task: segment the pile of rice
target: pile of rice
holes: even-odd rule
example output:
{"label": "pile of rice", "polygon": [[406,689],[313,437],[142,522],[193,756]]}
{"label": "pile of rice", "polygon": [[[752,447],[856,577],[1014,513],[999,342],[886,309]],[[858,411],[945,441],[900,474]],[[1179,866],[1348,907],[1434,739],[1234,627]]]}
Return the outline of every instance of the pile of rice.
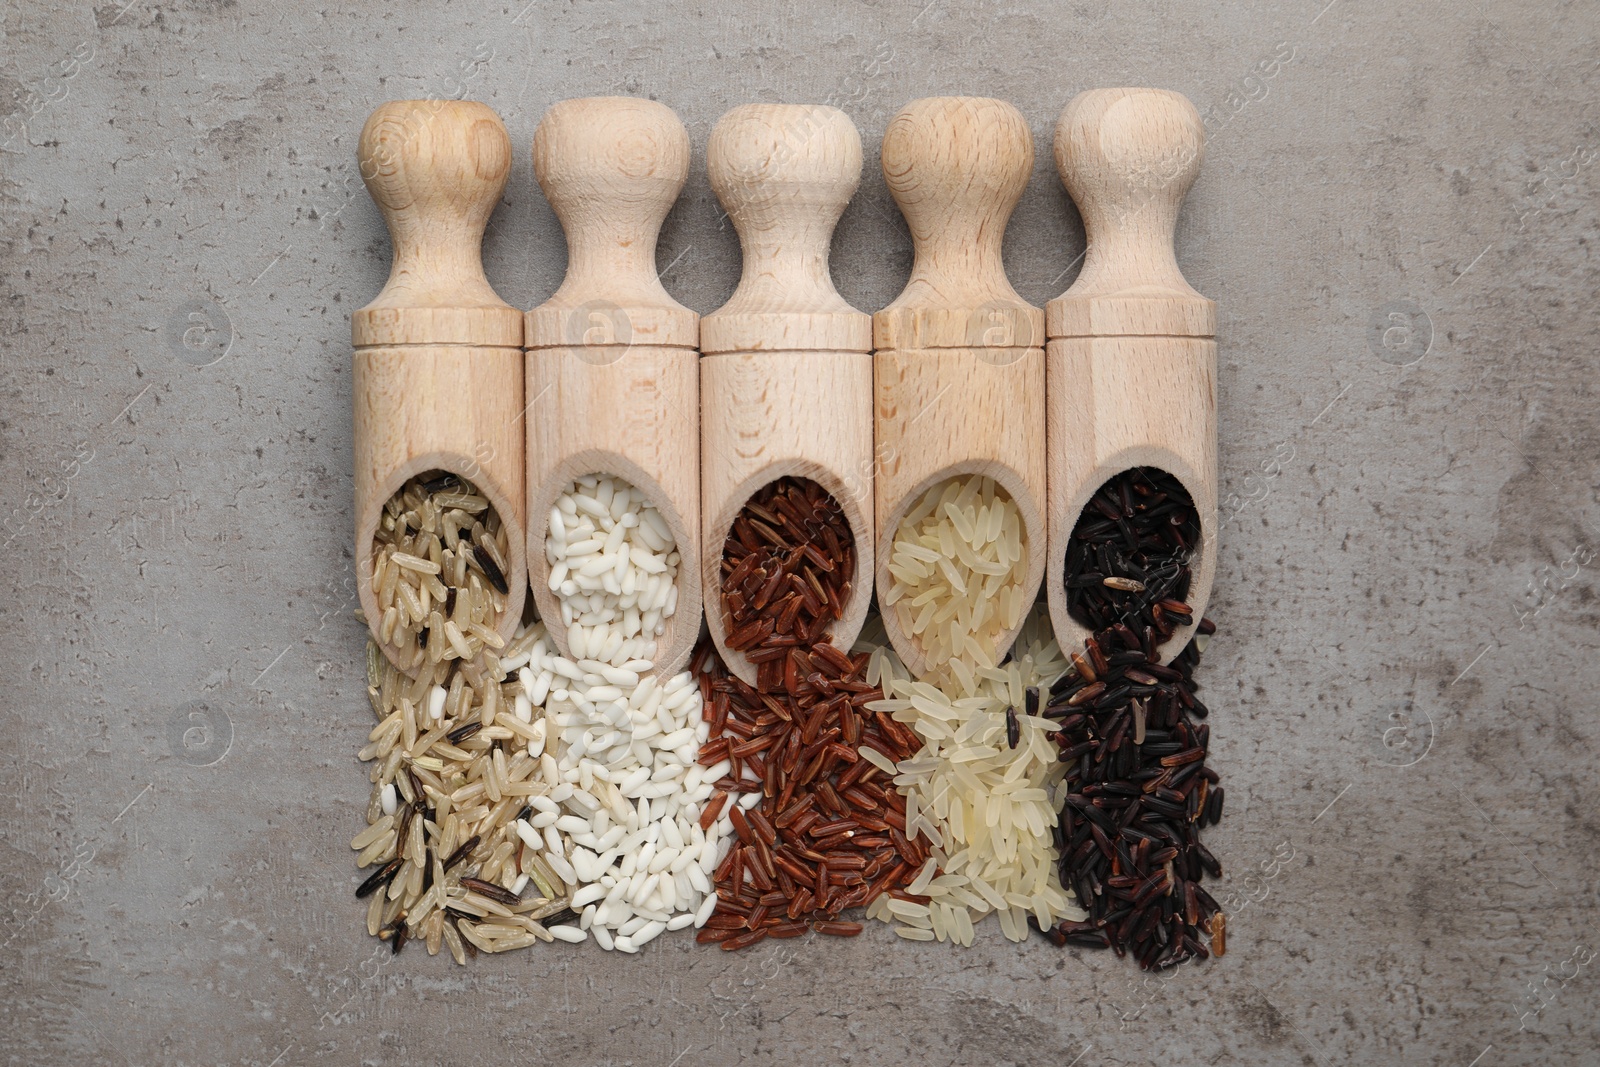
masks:
{"label": "pile of rice", "polygon": [[883,687],[886,698],[866,706],[910,725],[926,743],[914,757],[899,762],[894,782],[907,797],[907,830],[919,831],[935,844],[931,857],[906,892],[927,902],[881,897],[867,910],[870,917],[899,923],[895,930],[903,938],[973,944],[975,922],[994,911],[1007,939],[1026,940],[1030,915],[1043,930],[1065,919],[1080,920],[1087,917],[1059,880],[1054,838],[1065,766],[1058,761],[1058,747],[1049,736],[1059,725],[1041,716],[1040,696],[1067,667],[1042,606],[1030,616],[1019,635],[1012,660],[1000,667],[976,667],[953,660],[949,681],[939,685],[913,680],[890,648],[873,650],[866,679]]}
{"label": "pile of rice", "polygon": [[[557,655],[542,623],[525,624],[508,645],[492,628],[505,603],[506,530],[474,485],[432,471],[411,481],[387,504],[374,547],[374,579],[385,639],[411,654],[419,676],[411,679],[368,643],[369,697],[378,721],[360,755],[372,763],[367,828],[351,841],[368,876],[368,930],[399,948],[412,937],[457,959],[560,939],[632,952],[666,930],[705,925],[716,904],[715,873],[730,852],[733,804],[706,806],[729,763],[705,767],[696,760],[710,730],[692,673],[657,680],[649,657],[675,604],[678,553],[657,512],[628,483],[601,475],[576,481],[553,511],[548,557],[574,659]],[[1009,939],[1087,917],[1059,881],[1054,841],[1064,769],[1038,698],[1068,668],[1041,607],[1026,620],[1010,661],[995,665],[997,638],[1021,618],[1025,556],[1018,510],[991,478],[971,477],[936,486],[907,514],[895,539],[889,607],[921,642],[933,670],[914,681],[884,640],[863,638],[867,684],[882,687],[884,698],[865,706],[913,729],[923,748],[897,765],[873,748],[857,751],[893,777],[905,801],[905,834],[933,842],[931,855],[904,891],[875,897],[867,914],[893,923],[901,938],[973,944],[976,923],[993,911]]]}
{"label": "pile of rice", "polygon": [[695,761],[710,726],[701,720],[701,693],[689,671],[660,682],[642,660],[616,666],[555,656],[542,623],[521,628],[501,658],[452,664],[445,685],[405,676],[369,642],[369,699],[379,720],[359,758],[373,762],[367,827],[351,841],[361,868],[373,867],[368,932],[400,944],[413,936],[425,939],[431,955],[445,944],[460,963],[473,950],[498,952],[556,939],[579,943],[592,935],[601,948],[633,952],[665,930],[704,924],[716,902],[710,874],[726,855],[732,828],[728,811],[705,812],[715,779],[728,765],[706,768]]}
{"label": "pile of rice", "polygon": [[386,503],[373,542],[371,581],[380,617],[377,629],[380,638],[398,651],[402,667],[441,681],[454,660],[472,661],[485,651],[499,652],[506,643],[496,631],[507,599],[508,532],[487,498],[472,483],[445,471],[429,471],[411,479]]}
{"label": "pile of rice", "polygon": [[926,659],[925,675],[944,681],[963,659],[968,669],[995,667],[1000,638],[1018,624],[1028,607],[1025,586],[1027,563],[1020,513],[1008,494],[991,478],[976,475],[951,479],[929,489],[898,525],[887,567],[893,579],[880,609],[894,612],[901,627],[918,642]]}
{"label": "pile of rice", "polygon": [[[357,894],[370,897],[367,916],[368,933],[390,940],[397,952],[409,937],[423,938],[431,955],[446,945],[459,964],[474,951],[500,952],[562,937],[572,941],[576,917],[567,910],[572,886],[537,853],[524,848],[515,826],[532,798],[549,792],[548,771],[540,755],[542,742],[518,683],[506,676],[527,658],[542,629],[519,631],[502,659],[491,654],[479,661],[457,660],[444,664],[448,686],[435,684],[428,675],[413,680],[392,666],[373,641],[368,644],[368,696],[378,721],[359,757],[372,762],[367,827],[351,841],[359,867],[376,869]],[[536,892],[523,896],[531,882]]]}
{"label": "pile of rice", "polygon": [[652,675],[650,661],[569,660],[556,654],[541,624],[533,625],[527,663],[518,672],[524,700],[534,707],[535,726],[551,747],[542,756],[544,790],[531,798],[536,811],[514,826],[522,841],[568,884],[578,886],[569,903],[580,913],[575,941],[591,935],[602,949],[634,952],[664,931],[705,924],[716,902],[711,875],[729,847],[731,824],[728,811],[706,812],[714,782],[728,766],[706,768],[696,761],[711,726],[703,720],[701,690],[687,670],[664,680]]}

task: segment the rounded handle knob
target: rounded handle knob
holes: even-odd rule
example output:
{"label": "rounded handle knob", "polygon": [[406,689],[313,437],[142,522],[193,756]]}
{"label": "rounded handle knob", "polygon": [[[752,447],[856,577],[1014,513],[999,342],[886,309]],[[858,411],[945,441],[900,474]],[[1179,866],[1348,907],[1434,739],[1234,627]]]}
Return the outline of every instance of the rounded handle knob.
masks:
{"label": "rounded handle knob", "polygon": [[880,152],[885,180],[908,224],[914,247],[913,273],[903,293],[877,317],[878,347],[999,347],[1036,346],[1042,343],[1042,315],[1019,297],[1006,277],[1001,252],[1005,227],[1028,182],[1034,159],[1032,140],[1025,118],[1010,103],[986,98],[952,97],[913,100],[889,122]]}
{"label": "rounded handle knob", "polygon": [[733,108],[715,125],[706,149],[710,182],[739,235],[744,258],[740,285],[726,305],[702,320],[702,350],[819,349],[871,350],[869,317],[851,307],[836,291],[828,269],[829,245],[835,226],[859,184],[863,155],[860,135],[845,113],[828,106],[750,104]]}
{"label": "rounded handle knob", "polygon": [[655,254],[660,227],[687,180],[690,152],[689,133],[670,108],[645,98],[610,97],[570,99],[551,106],[539,123],[532,143],[535,176],[566,232],[569,258],[564,282],[552,299],[529,316],[530,346],[579,344],[585,330],[573,335],[572,322],[586,323],[599,304],[619,320],[618,336],[657,344],[694,345],[694,316],[668,295],[656,275]]}
{"label": "rounded handle knob", "polygon": [[[1197,177],[1203,158],[1203,124],[1193,104],[1183,94],[1159,89],[1097,89],[1077,95],[1064,109],[1055,130],[1054,153],[1059,172],[1084,221],[1087,243],[1084,267],[1065,297],[1071,300],[1164,298],[1186,304],[1204,300],[1186,282],[1176,262],[1173,243],[1180,204]],[[1197,303],[1189,309],[1172,308],[1165,316],[1174,322],[1158,331],[1150,323],[1126,327],[1130,332],[1193,333],[1206,328]],[[1094,329],[1095,333],[1125,331]]]}
{"label": "rounded handle knob", "polygon": [[355,344],[424,343],[521,344],[521,324],[485,278],[480,252],[486,225],[506,185],[512,159],[510,139],[495,111],[474,101],[420,100],[385,102],[369,116],[359,140],[358,159],[364,182],[384,217],[392,239],[393,259],[388,282],[375,300],[352,316]]}

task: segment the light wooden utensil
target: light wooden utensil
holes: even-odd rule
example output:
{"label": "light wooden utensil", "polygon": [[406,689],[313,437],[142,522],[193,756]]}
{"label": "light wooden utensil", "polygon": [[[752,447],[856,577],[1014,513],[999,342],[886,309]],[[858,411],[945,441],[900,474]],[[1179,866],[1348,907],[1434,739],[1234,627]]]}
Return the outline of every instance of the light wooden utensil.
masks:
{"label": "light wooden utensil", "polygon": [[830,642],[847,653],[859,633],[871,600],[873,565],[871,318],[847,304],[834,288],[828,265],[830,235],[860,180],[863,147],[857,130],[843,111],[827,106],[748,104],[734,108],[719,120],[708,141],[707,162],[711,183],[740,236],[744,260],[740,284],[727,304],[701,319],[703,580],[708,628],[729,669],[753,686],[757,670],[743,652],[727,650],[721,562],[724,544],[740,510],[759,489],[787,475],[816,481],[838,501],[855,539],[857,562],[843,616],[829,629]]}
{"label": "light wooden utensil", "polygon": [[[372,302],[352,315],[354,420],[355,563],[360,601],[375,639],[381,619],[371,582],[373,541],[385,502],[413,476],[434,469],[449,471],[476,484],[499,513],[509,538],[506,605],[496,630],[509,639],[519,624],[526,593],[524,453],[517,415],[523,405],[522,315],[495,294],[482,271],[481,243],[487,222],[504,189],[511,164],[510,142],[500,118],[489,108],[474,101],[390,101],[373,112],[362,129],[358,159],[367,188],[385,218],[393,244],[393,264],[387,284]],[[379,644],[397,667],[412,670],[416,650]]]}
{"label": "light wooden utensil", "polygon": [[564,657],[570,650],[557,596],[548,586],[550,567],[545,549],[550,509],[577,476],[595,473],[618,475],[645,493],[669,525],[680,555],[677,607],[658,640],[655,670],[668,675],[685,667],[698,635],[700,620],[698,323],[696,314],[674,301],[661,286],[654,261],[659,228],[686,181],[690,151],[688,132],[670,108],[643,98],[575,98],[551,106],[534,136],[533,161],[536,178],[566,231],[568,270],[558,292],[526,317],[526,456],[530,498],[527,550],[533,596],[554,644]]}
{"label": "light wooden utensil", "polygon": [[1189,491],[1200,514],[1201,536],[1193,562],[1189,596],[1194,622],[1178,630],[1162,649],[1161,662],[1169,662],[1187,643],[1204,614],[1214,578],[1217,552],[1215,305],[1188,286],[1176,262],[1173,240],[1180,203],[1196,178],[1203,155],[1203,125],[1195,107],[1180,93],[1153,89],[1100,89],[1080,94],[1063,110],[1055,134],[1055,157],[1064,182],[1082,214],[1087,237],[1085,264],[1069,291],[1048,303],[1049,471],[1049,550],[1048,601],[1055,633],[1063,650],[1079,649],[1091,632],[1068,615],[1063,579],[1067,544],[1082,509],[1104,481],[1132,467],[1153,466],[1175,475]]}
{"label": "light wooden utensil", "polygon": [[[914,249],[913,274],[899,298],[872,317],[875,340],[877,587],[881,604],[894,581],[887,568],[900,520],[929,488],[954,476],[991,476],[1011,497],[1020,512],[1028,564],[1024,595],[1031,605],[1045,570],[1045,393],[1043,312],[1021,300],[1006,277],[1000,252],[1005,226],[1028,181],[1034,157],[1030,133],[1022,115],[1012,105],[993,99],[955,97],[913,100],[890,121],[882,146],[882,172],[910,228]],[[905,632],[892,609],[882,614],[893,647],[914,676],[929,667],[919,641]],[[1004,656],[1021,624],[1002,635],[995,655]]]}

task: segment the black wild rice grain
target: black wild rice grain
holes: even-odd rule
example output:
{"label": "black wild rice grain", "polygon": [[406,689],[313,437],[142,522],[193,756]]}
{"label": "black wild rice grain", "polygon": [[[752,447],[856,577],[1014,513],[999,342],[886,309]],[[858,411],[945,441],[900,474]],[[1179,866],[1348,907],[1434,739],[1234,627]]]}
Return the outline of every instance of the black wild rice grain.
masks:
{"label": "black wild rice grain", "polygon": [[474,835],[455,849],[443,863],[443,869],[447,872],[454,866],[469,855],[481,842],[481,835]]}
{"label": "black wild rice grain", "polygon": [[404,946],[408,938],[408,929],[405,922],[405,914],[403,911],[397,918],[380,932],[379,937],[390,941],[392,955],[398,955]]}
{"label": "black wild rice grain", "polygon": [[1200,537],[1199,515],[1186,488],[1173,476],[1152,466],[1124,471],[1101,486],[1080,515],[1067,551],[1065,579],[1069,616],[1095,632],[1117,624],[1150,629],[1159,643],[1193,618],[1185,604],[1191,578],[1188,563]]}
{"label": "black wild rice grain", "polygon": [[461,484],[459,479],[455,474],[447,472],[440,472],[437,476],[422,482],[422,488],[430,495],[439,493],[446,489],[459,488]]}
{"label": "black wild rice grain", "polygon": [[495,884],[470,877],[462,877],[459,882],[462,887],[509,907],[521,903],[521,898],[517,894]]}
{"label": "black wild rice grain", "polygon": [[[1216,901],[1199,883],[1204,876],[1221,877],[1221,863],[1199,840],[1199,829],[1220,819],[1223,796],[1216,773],[1205,766],[1210,734],[1193,676],[1201,652],[1191,641],[1167,667],[1159,663],[1159,645],[1194,618],[1187,603],[1188,557],[1198,535],[1198,520],[1188,496],[1174,477],[1143,467],[1109,480],[1093,497],[1068,548],[1067,589],[1073,617],[1094,629],[1081,654],[1070,653],[1073,667],[1052,688],[1044,714],[1061,725],[1052,736],[1062,752],[1068,790],[1057,827],[1062,885],[1071,887],[1090,917],[1083,923],[1064,922],[1044,933],[1056,944],[1112,948],[1119,956],[1131,954],[1143,969],[1164,969],[1188,959],[1223,955],[1226,922]],[[1201,619],[1197,633],[1214,634],[1214,624]]]}
{"label": "black wild rice grain", "polygon": [[411,822],[416,813],[416,805],[408,804],[400,807],[396,840],[398,848],[403,851],[407,840]]}
{"label": "black wild rice grain", "polygon": [[472,556],[496,590],[502,594],[508,594],[509,588],[507,581],[501,570],[492,557],[482,546],[473,545]]}
{"label": "black wild rice grain", "polygon": [[482,729],[483,725],[481,721],[475,721],[460,727],[450,732],[447,736],[449,743],[455,745],[473,736]]}
{"label": "black wild rice grain", "polygon": [[401,865],[402,861],[396,858],[387,863],[361,883],[354,893],[358,899],[367,897],[380,888],[386,886],[393,880]]}

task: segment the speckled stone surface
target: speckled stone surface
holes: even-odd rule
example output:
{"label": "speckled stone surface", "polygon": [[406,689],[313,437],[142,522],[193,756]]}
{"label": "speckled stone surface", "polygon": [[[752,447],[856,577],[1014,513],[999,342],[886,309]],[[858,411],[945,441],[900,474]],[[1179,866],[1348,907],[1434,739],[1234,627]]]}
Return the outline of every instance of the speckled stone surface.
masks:
{"label": "speckled stone surface", "polygon": [[[708,3],[645,7],[589,1],[350,6],[134,1],[93,6],[11,2],[0,17],[0,317],[0,523],[3,527],[7,757],[0,761],[0,1060],[12,1064],[967,1064],[1534,1065],[1600,1062],[1596,723],[1600,451],[1595,361],[1600,275],[1600,10],[1588,3],[980,3]],[[955,92],[1003,97],[1023,110],[1039,146],[1034,177],[1007,233],[1007,265],[1019,292],[1040,305],[1074,277],[1084,236],[1047,151],[1059,109],[1080,89],[1127,83],[1180,89],[1208,116],[1207,160],[1181,220],[1179,258],[1192,284],[1218,302],[1223,549],[1211,614],[1221,627],[1202,670],[1229,812],[1207,839],[1228,870],[1218,892],[1233,914],[1227,958],[1150,980],[1116,957],[1004,942],[991,921],[973,950],[900,943],[881,927],[852,942],[785,941],[730,956],[669,934],[632,959],[558,945],[460,967],[413,949],[394,960],[364,932],[349,841],[365,803],[363,628],[352,616],[349,313],[375,295],[388,269],[388,238],[355,170],[354,145],[365,115],[383,99],[467,95],[498,109],[518,159],[486,246],[490,279],[514,305],[541,303],[565,269],[560,229],[532,179],[527,146],[543,109],[568,95],[647,94],[678,110],[696,145],[691,181],[663,232],[659,262],[667,288],[696,311],[714,310],[736,285],[739,250],[704,176],[704,142],[716,118],[740,101],[830,101],[852,115],[867,145],[866,177],[833,242],[838,289],[865,311],[892,300],[909,268],[909,238],[876,168],[886,120],[909,98]]]}

